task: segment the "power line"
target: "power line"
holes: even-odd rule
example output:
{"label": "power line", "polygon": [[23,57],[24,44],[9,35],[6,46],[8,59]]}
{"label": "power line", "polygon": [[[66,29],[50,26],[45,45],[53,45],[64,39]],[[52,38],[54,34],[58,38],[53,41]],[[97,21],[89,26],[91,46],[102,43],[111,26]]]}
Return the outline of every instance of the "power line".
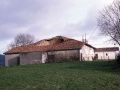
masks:
{"label": "power line", "polygon": [[89,40],[93,34],[97,29],[98,26],[96,26],[96,27],[88,39]]}

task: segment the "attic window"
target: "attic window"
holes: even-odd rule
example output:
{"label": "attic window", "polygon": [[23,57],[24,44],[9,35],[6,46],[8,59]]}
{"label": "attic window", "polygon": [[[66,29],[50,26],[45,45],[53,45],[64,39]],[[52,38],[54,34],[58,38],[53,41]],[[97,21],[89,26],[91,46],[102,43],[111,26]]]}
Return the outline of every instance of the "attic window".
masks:
{"label": "attic window", "polygon": [[60,41],[60,43],[64,42],[64,39],[61,38]]}
{"label": "attic window", "polygon": [[45,41],[51,41],[53,39],[48,39]]}

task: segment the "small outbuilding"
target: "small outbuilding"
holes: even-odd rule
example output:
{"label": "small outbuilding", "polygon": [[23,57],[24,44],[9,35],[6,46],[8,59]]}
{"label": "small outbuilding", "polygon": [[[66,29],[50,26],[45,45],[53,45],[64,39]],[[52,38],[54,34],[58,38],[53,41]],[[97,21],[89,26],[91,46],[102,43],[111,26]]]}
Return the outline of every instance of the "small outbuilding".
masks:
{"label": "small outbuilding", "polygon": [[103,48],[96,48],[95,51],[95,58],[98,60],[111,60],[115,59],[117,53],[115,52],[120,50],[119,49],[118,47],[105,47]]}

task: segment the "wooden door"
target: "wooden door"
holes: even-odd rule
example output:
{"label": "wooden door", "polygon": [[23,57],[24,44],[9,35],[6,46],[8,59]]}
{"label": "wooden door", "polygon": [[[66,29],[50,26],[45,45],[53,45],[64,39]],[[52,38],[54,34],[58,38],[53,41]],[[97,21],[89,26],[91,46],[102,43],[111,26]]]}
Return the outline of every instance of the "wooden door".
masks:
{"label": "wooden door", "polygon": [[48,62],[55,62],[54,59],[54,55],[48,55]]}
{"label": "wooden door", "polygon": [[98,54],[95,54],[96,61],[98,58]]}

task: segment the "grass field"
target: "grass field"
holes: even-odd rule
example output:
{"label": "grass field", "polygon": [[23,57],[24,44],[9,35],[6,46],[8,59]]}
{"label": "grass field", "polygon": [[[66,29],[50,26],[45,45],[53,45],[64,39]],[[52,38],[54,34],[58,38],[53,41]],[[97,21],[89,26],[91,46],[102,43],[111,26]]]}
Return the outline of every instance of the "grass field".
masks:
{"label": "grass field", "polygon": [[58,63],[50,63],[44,64],[28,65],[18,66],[8,67],[4,67],[0,68],[0,90],[120,90],[120,74],[113,72],[112,67],[113,66],[113,62],[102,62],[98,61],[100,62],[76,62]]}

